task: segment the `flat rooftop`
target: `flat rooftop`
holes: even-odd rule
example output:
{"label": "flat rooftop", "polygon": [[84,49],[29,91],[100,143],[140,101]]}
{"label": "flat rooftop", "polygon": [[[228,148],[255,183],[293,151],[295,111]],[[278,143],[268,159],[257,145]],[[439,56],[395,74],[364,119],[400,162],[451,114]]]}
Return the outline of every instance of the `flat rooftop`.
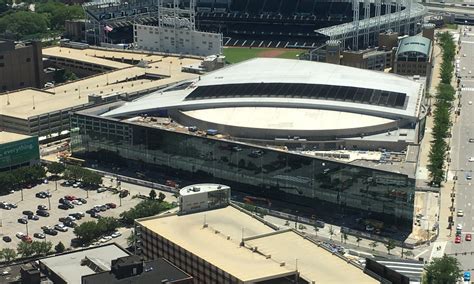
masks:
{"label": "flat rooftop", "polygon": [[[193,63],[198,64],[202,60],[189,58],[165,57],[152,55],[96,50],[90,49],[82,50],[60,47],[46,48],[42,54],[58,55],[73,60],[96,63],[105,61],[118,68],[116,70],[94,76],[87,77],[76,81],[41,90],[30,88],[0,95],[0,105],[3,115],[24,119],[46,113],[79,107],[88,103],[88,95],[106,96],[121,93],[132,93],[152,90],[182,81],[196,78],[200,75],[182,72],[180,66]],[[111,58],[121,58],[121,56],[152,58],[146,68],[118,62],[93,56],[94,54]]]}
{"label": "flat rooftop", "polygon": [[[225,208],[185,215],[171,215],[150,219],[138,220],[138,223],[165,238],[245,282],[253,282],[278,275],[291,275],[296,270],[295,259],[298,259],[298,269],[307,280],[319,283],[378,283],[358,269],[307,240],[293,231],[276,231],[232,206]],[[255,247],[272,256],[268,258],[263,254],[253,252],[250,247]],[[245,242],[245,246],[240,246],[243,233],[244,238],[254,238]],[[203,227],[204,221],[209,226]],[[281,262],[286,262],[282,267]]]}
{"label": "flat rooftop", "polygon": [[25,135],[9,132],[4,131],[0,131],[0,144],[3,144],[18,141],[28,138],[32,137],[31,136]]}
{"label": "flat rooftop", "polygon": [[81,276],[97,273],[86,265],[81,265],[81,261],[87,257],[100,267],[110,270],[111,266],[111,261],[118,258],[131,255],[113,243],[108,245],[86,249],[47,258],[39,260],[42,264],[59,276],[67,283],[81,283]]}
{"label": "flat rooftop", "polygon": [[218,184],[204,183],[202,184],[196,184],[184,187],[179,191],[180,195],[185,195],[187,196],[200,193],[207,192],[217,191],[223,189],[229,189],[229,187],[224,185]]}
{"label": "flat rooftop", "polygon": [[290,267],[299,271],[301,277],[314,283],[380,283],[360,270],[346,261],[344,261],[331,253],[292,231],[286,231],[253,239],[246,242],[246,246],[257,248],[258,252],[265,255],[271,255],[272,260],[279,263],[284,262]]}

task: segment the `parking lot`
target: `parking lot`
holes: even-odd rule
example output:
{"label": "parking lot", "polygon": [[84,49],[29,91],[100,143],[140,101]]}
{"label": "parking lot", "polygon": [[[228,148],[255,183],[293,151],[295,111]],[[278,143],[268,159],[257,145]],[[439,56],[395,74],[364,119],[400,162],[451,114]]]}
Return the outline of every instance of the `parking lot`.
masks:
{"label": "parking lot", "polygon": [[[50,181],[48,184],[41,184],[29,189],[23,189],[23,202],[21,196],[21,191],[17,191],[8,195],[0,196],[0,202],[16,203],[17,207],[10,210],[0,209],[0,218],[1,222],[0,233],[1,236],[8,236],[13,240],[8,243],[0,239],[0,249],[7,247],[14,249],[21,240],[15,236],[17,232],[27,233],[28,228],[28,234],[34,240],[41,241],[33,237],[34,233],[43,233],[42,226],[54,226],[60,223],[59,218],[68,216],[70,213],[85,212],[93,207],[97,205],[103,205],[107,203],[115,203],[117,207],[100,213],[101,217],[118,217],[121,212],[128,210],[141,201],[141,199],[131,197],[139,193],[147,195],[151,189],[144,187],[122,183],[122,189],[127,189],[131,193],[126,197],[121,199],[121,207],[119,195],[108,191],[99,193],[95,190],[91,190],[87,191],[81,188],[65,187],[60,184],[64,181],[60,180],[57,183],[57,191],[55,183]],[[39,220],[28,220],[28,224],[22,224],[17,221],[25,215],[21,213],[27,209],[36,213],[38,205],[44,205],[49,208],[48,198],[39,198],[34,196],[41,191],[49,191],[52,195],[49,200],[51,204],[50,215],[49,217],[39,217]],[[88,204],[79,205],[75,205],[74,208],[68,210],[58,209],[59,199],[67,195],[71,195],[80,198],[84,198]],[[75,237],[72,228],[68,228],[68,232],[59,232],[56,236],[46,235],[45,241],[51,241],[55,245],[60,241],[69,248],[71,239]],[[120,228],[122,236],[114,240],[120,245],[126,246],[126,238],[130,233],[130,229]],[[86,221],[96,220],[86,213],[84,218],[74,221],[79,225]],[[167,201],[174,201],[173,197],[169,194],[165,193],[167,197]],[[103,179],[106,185],[113,185],[109,180]]]}

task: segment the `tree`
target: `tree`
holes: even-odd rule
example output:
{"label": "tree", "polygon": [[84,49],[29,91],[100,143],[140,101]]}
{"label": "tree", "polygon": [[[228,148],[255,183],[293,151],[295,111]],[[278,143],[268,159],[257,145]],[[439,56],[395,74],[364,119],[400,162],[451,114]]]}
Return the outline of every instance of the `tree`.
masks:
{"label": "tree", "polygon": [[341,234],[343,235],[344,243],[347,243],[348,237],[349,236],[345,233]]}
{"label": "tree", "polygon": [[390,251],[395,248],[396,248],[395,242],[393,240],[389,240],[385,245],[386,248],[388,252],[389,255],[390,253]]}
{"label": "tree", "polygon": [[76,236],[78,238],[84,243],[89,243],[99,236],[100,236],[100,232],[96,222],[94,221],[87,221],[74,228],[73,232]]}
{"label": "tree", "polygon": [[369,244],[369,245],[372,249],[373,252],[378,245],[378,242],[376,241],[374,241]]}
{"label": "tree", "polygon": [[1,258],[5,259],[6,262],[10,262],[12,260],[16,258],[17,254],[15,250],[10,248],[4,248],[0,250],[0,254]]}
{"label": "tree", "polygon": [[40,14],[27,11],[20,11],[9,14],[0,17],[0,33],[5,33],[5,32],[13,34],[17,39],[30,35],[41,34],[47,32],[48,28],[48,20],[45,16]]}
{"label": "tree", "polygon": [[157,195],[155,190],[153,189],[152,188],[149,194],[149,198],[152,200],[155,200]]}
{"label": "tree", "polygon": [[70,81],[74,81],[78,79],[77,75],[74,73],[68,70],[61,69],[56,71],[55,72],[53,78],[56,84],[64,83]]}
{"label": "tree", "polygon": [[54,175],[58,175],[63,173],[65,170],[65,165],[61,163],[57,162],[53,162],[47,166],[48,172],[49,172]]}
{"label": "tree", "polygon": [[35,255],[46,255],[51,251],[52,247],[53,246],[51,242],[41,241],[33,241],[31,244],[33,250]]}
{"label": "tree", "polygon": [[404,252],[404,254],[405,258],[409,258],[414,256],[413,252],[410,250],[408,250]]}
{"label": "tree", "polygon": [[314,226],[315,235],[317,236],[317,234],[319,230],[320,229],[316,226]]}
{"label": "tree", "polygon": [[134,245],[136,240],[138,239],[133,230],[129,236],[128,236],[126,240],[127,240],[127,245],[130,246]]}
{"label": "tree", "polygon": [[94,187],[98,187],[101,183],[102,185],[102,176],[96,172],[95,172],[88,170],[84,170],[82,174],[82,181],[86,184]]}
{"label": "tree", "polygon": [[331,224],[329,228],[330,239],[331,241],[334,234],[335,236],[335,232]]}
{"label": "tree", "polygon": [[434,258],[429,265],[425,267],[426,273],[423,279],[423,283],[457,283],[458,279],[462,276],[462,272],[459,261],[456,258],[445,255],[441,258]]}
{"label": "tree", "polygon": [[106,217],[99,219],[97,222],[97,230],[100,235],[111,232],[115,231],[120,225],[117,219],[113,217]]}
{"label": "tree", "polygon": [[54,249],[56,252],[57,253],[61,253],[65,251],[65,247],[63,243],[60,241],[54,248]]}
{"label": "tree", "polygon": [[159,202],[156,200],[143,200],[134,207],[128,210],[121,213],[120,216],[123,222],[128,225],[132,225],[135,219],[137,219],[152,216],[160,213],[170,209],[174,207],[173,205],[167,202],[163,201],[164,202]]}
{"label": "tree", "polygon": [[23,257],[29,257],[35,254],[35,250],[32,244],[33,243],[21,242],[17,245],[17,253]]}
{"label": "tree", "polygon": [[357,246],[359,247],[360,246],[360,242],[362,239],[363,238],[357,237],[356,238]]}
{"label": "tree", "polygon": [[84,18],[84,13],[82,7],[79,5],[66,5],[60,2],[54,1],[49,1],[45,3],[38,3],[35,10],[36,12],[46,16],[51,24],[51,28],[57,30],[64,30],[65,21],[68,20],[79,19]]}
{"label": "tree", "polygon": [[166,195],[161,192],[160,192],[158,196],[158,200],[159,202],[163,202],[166,197]]}

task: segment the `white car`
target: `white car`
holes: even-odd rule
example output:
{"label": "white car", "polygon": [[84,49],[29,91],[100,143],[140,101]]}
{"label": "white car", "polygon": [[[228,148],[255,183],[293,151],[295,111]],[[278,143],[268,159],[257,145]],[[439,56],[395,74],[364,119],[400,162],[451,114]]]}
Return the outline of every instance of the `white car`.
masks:
{"label": "white car", "polygon": [[462,228],[462,224],[458,224],[456,228],[458,230],[462,230],[463,226]]}
{"label": "white car", "polygon": [[21,239],[25,236],[27,235],[21,232],[17,232],[16,235],[17,238]]}
{"label": "white car", "polygon": [[474,162],[474,157],[471,157],[467,160],[470,162]]}
{"label": "white car", "polygon": [[115,233],[111,234],[111,237],[114,238],[120,237],[122,234],[119,232],[113,232]]}
{"label": "white car", "polygon": [[75,183],[71,186],[74,188],[77,188],[81,185],[79,183]]}
{"label": "white car", "polygon": [[472,101],[469,101],[468,104],[471,105],[472,105]]}
{"label": "white car", "polygon": [[97,189],[97,193],[99,193],[107,191],[107,188],[103,187],[101,187]]}
{"label": "white car", "polygon": [[458,210],[457,213],[458,218],[459,217],[463,217],[464,215],[463,210]]}
{"label": "white car", "polygon": [[81,203],[80,201],[76,199],[77,200],[74,200],[73,199],[72,204],[77,205],[82,205],[82,201]]}
{"label": "white car", "polygon": [[55,225],[54,229],[59,231],[64,232],[68,231],[68,228],[63,224],[59,224]]}

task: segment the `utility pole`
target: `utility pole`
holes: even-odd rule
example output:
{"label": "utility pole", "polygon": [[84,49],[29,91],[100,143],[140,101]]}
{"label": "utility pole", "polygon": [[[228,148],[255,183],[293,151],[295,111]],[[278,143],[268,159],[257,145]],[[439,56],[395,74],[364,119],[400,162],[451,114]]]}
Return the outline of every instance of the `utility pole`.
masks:
{"label": "utility pole", "polygon": [[47,196],[48,200],[48,207],[50,211],[51,209],[50,194],[50,193],[49,189],[48,187],[48,192]]}

